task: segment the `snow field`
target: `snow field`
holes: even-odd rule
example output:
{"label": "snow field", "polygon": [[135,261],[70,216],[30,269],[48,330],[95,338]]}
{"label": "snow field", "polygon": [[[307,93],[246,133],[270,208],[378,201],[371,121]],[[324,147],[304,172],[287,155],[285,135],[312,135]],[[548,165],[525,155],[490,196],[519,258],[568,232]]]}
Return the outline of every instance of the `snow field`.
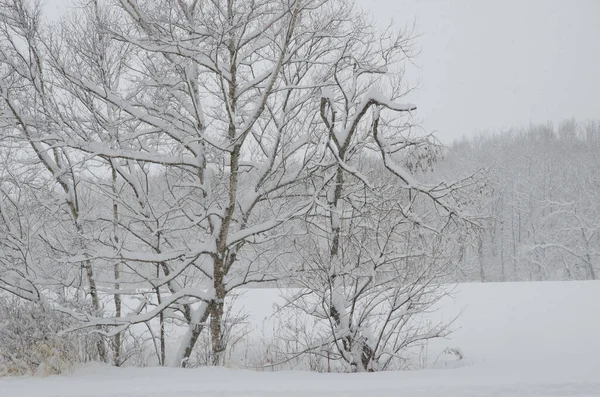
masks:
{"label": "snow field", "polygon": [[[299,371],[263,372],[226,368],[203,368],[186,370],[169,368],[114,368],[97,365],[86,366],[69,375],[44,378],[0,378],[0,397],[52,397],[231,396],[338,396],[357,397],[366,395],[379,396],[446,396],[600,396],[600,282],[574,282],[462,284],[457,286],[451,298],[445,298],[438,312],[429,315],[433,318],[453,318],[457,313],[463,312],[454,324],[455,332],[448,338],[430,342],[425,354],[429,366],[436,369],[368,374],[322,374]],[[255,289],[246,291],[235,303],[248,314],[248,325],[252,327],[250,338],[269,337],[268,329],[278,325],[274,322],[273,309],[281,299],[276,289]],[[458,349],[463,356],[462,361],[452,354],[442,354],[447,348]]]}

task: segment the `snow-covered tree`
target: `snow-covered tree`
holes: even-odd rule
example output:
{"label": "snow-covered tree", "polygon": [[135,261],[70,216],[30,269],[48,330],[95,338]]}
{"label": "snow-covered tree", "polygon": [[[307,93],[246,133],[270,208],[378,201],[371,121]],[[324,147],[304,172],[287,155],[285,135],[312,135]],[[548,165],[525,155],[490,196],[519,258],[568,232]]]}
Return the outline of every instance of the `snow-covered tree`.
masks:
{"label": "snow-covered tree", "polygon": [[326,326],[319,338],[304,349],[318,355],[324,346],[334,346],[333,355],[354,371],[371,371],[396,366],[403,349],[414,343],[443,334],[445,327],[422,328],[413,324],[414,316],[432,306],[441,295],[439,286],[456,257],[446,237],[459,237],[467,219],[460,207],[463,199],[461,190],[475,182],[470,178],[453,182],[425,183],[418,177],[438,160],[442,153],[441,147],[429,136],[416,136],[408,119],[401,116],[415,109],[415,105],[398,103],[407,91],[402,82],[402,63],[410,53],[411,40],[407,32],[378,31],[367,23],[351,20],[355,30],[347,39],[344,51],[333,63],[335,71],[328,87],[321,92],[320,118],[328,138],[324,162],[328,167],[320,177],[322,189],[317,197],[315,208],[305,217],[306,238],[297,240],[302,258],[301,284],[305,288],[290,300],[290,305],[315,316]]}
{"label": "snow-covered tree", "polygon": [[[6,159],[17,157],[34,169],[46,192],[17,175],[4,196],[6,209],[3,233],[16,237],[21,231],[11,225],[27,220],[41,224],[34,229],[26,227],[27,239],[14,239],[11,255],[22,255],[22,261],[5,260],[0,287],[41,304],[62,289],[74,288],[90,303],[87,309],[54,304],[55,308],[70,313],[83,326],[113,338],[113,343],[98,346],[101,358],[108,359],[107,346],[112,349],[114,363],[120,364],[121,333],[132,325],[160,319],[160,361],[164,363],[164,322],[184,323],[188,328],[173,362],[185,365],[201,332],[209,325],[213,364],[223,364],[225,297],[238,286],[274,280],[290,252],[277,243],[297,232],[297,220],[317,215],[328,222],[330,282],[339,283],[345,217],[358,192],[347,195],[348,183],[356,181],[370,190],[370,183],[351,161],[373,151],[399,182],[405,215],[413,223],[439,231],[455,215],[446,200],[454,190],[446,184],[429,186],[416,182],[406,169],[433,161],[437,150],[425,139],[397,135],[406,128],[402,119],[383,117],[411,111],[415,106],[396,103],[404,92],[399,67],[411,45],[406,36],[374,26],[348,2],[339,0],[222,0],[210,2],[163,0],[141,2],[134,0],[92,1],[59,25],[44,25],[38,7],[27,0],[1,0],[0,117]],[[24,251],[34,243],[43,246],[46,260],[70,276],[55,284],[39,277],[47,262]],[[425,219],[413,219],[410,207],[424,199],[423,211],[440,215],[432,225]],[[35,194],[35,203],[48,211],[48,217],[32,218],[26,204]],[[337,327],[344,327],[343,308],[335,303],[329,313]],[[398,150],[408,155],[404,167],[394,163]],[[369,193],[372,200],[386,199],[384,192]],[[136,307],[123,306],[124,299],[139,301]]]}

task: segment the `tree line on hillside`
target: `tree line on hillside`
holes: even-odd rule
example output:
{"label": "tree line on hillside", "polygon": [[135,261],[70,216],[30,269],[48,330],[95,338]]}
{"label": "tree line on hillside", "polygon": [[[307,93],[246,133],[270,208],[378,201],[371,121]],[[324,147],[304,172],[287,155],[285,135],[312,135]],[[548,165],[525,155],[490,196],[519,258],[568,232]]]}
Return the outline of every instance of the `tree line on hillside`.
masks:
{"label": "tree line on hillside", "polygon": [[572,119],[554,126],[550,123],[494,134],[488,134],[455,142],[449,149],[445,164],[440,166],[441,172],[454,173],[483,168],[489,184],[481,207],[487,218],[483,227],[470,243],[464,245],[457,276],[458,281],[530,281],[559,280],[597,280],[600,272],[600,121],[577,122]]}

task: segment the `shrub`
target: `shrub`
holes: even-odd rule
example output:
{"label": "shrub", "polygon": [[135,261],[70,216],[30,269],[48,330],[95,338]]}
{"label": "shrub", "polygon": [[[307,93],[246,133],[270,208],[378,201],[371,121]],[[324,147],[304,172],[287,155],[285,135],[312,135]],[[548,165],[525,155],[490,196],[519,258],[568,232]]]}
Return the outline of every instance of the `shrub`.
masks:
{"label": "shrub", "polygon": [[38,304],[27,302],[15,297],[1,296],[0,301],[0,376],[33,375],[39,375],[43,376],[68,372],[76,362],[85,360],[85,354],[87,342],[84,335],[74,333],[62,335],[60,331],[69,325],[69,318],[65,315],[49,310]]}

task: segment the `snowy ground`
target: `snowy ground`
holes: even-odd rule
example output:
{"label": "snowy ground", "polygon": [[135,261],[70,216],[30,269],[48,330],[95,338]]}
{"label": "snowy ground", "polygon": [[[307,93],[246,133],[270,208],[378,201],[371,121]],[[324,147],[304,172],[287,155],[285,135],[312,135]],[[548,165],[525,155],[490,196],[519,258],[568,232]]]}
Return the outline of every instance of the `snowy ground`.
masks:
{"label": "snowy ground", "polygon": [[[455,368],[369,374],[321,374],[302,372],[254,372],[221,368],[182,370],[164,368],[126,369],[92,366],[81,369],[70,375],[45,378],[0,378],[0,397],[55,397],[228,396],[334,396],[362,397],[366,395],[382,397],[387,396],[600,396],[600,282],[555,282],[544,283],[469,284],[460,286],[453,301],[446,301],[441,314],[449,317],[464,308],[452,338],[430,344],[429,361],[447,347],[459,348],[465,356],[461,363],[447,361],[448,367]],[[252,290],[242,299],[257,326],[265,318],[277,297],[272,290]]]}
{"label": "snowy ground", "polygon": [[471,367],[449,370],[434,370],[393,373],[361,374],[323,374],[300,372],[259,373],[239,370],[217,369],[180,370],[165,368],[132,369],[88,368],[68,377],[54,377],[43,379],[11,379],[0,381],[0,391],[3,397],[24,396],[93,397],[192,396],[297,396],[326,397],[333,396],[362,397],[366,395],[380,397],[395,396],[442,396],[446,397],[465,396],[600,396],[600,382],[598,372],[594,375],[590,373],[576,377],[538,370],[526,373],[517,370],[484,366],[480,367]]}

